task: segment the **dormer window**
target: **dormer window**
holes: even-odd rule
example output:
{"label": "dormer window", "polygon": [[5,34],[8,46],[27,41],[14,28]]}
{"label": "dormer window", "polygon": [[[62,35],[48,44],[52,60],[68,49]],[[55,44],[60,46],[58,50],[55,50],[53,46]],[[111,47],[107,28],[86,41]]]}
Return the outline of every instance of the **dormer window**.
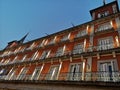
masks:
{"label": "dormer window", "polygon": [[98,17],[99,18],[101,18],[101,14],[99,12]]}
{"label": "dormer window", "polygon": [[101,18],[109,15],[109,11],[103,11],[105,12],[98,13],[98,18]]}
{"label": "dormer window", "polygon": [[63,36],[63,39],[62,37],[61,41],[65,41],[69,39],[70,37],[70,33],[67,35]]}
{"label": "dormer window", "polygon": [[15,49],[14,53],[17,53],[20,49],[22,47],[18,47],[20,48]]}
{"label": "dormer window", "polygon": [[53,39],[52,38],[48,44],[50,45],[55,43],[56,37],[56,35]]}
{"label": "dormer window", "polygon": [[117,9],[116,5],[114,5],[112,6],[113,10],[113,13],[117,13]]}
{"label": "dormer window", "polygon": [[43,47],[45,42],[45,39],[43,40],[42,41],[39,46],[39,47]]}
{"label": "dormer window", "polygon": [[29,49],[33,49],[33,48],[35,45],[34,41],[28,48]]}
{"label": "dormer window", "polygon": [[81,30],[81,32],[80,30],[76,36],[77,38],[80,37],[87,35],[87,34],[86,30]]}

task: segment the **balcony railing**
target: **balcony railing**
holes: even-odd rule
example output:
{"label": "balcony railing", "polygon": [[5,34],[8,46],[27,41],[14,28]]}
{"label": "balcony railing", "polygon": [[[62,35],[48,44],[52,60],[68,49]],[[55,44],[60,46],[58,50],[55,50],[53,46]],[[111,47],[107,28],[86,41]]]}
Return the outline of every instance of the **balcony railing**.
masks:
{"label": "balcony railing", "polygon": [[[69,56],[73,55],[84,54],[88,52],[97,52],[95,51],[99,52],[106,51],[111,52],[108,50],[113,50],[114,46],[112,42],[111,44],[102,45],[98,46],[92,46],[94,47],[91,46],[85,49],[84,48],[79,50],[78,49],[70,51],[64,51],[64,53],[58,52],[57,54],[55,53],[50,53],[50,55],[49,56],[44,58],[40,58],[41,56],[36,58],[36,60],[36,61],[39,60],[43,60],[53,58],[55,58],[60,57],[58,58],[65,56]],[[35,59],[29,58],[25,58],[27,59],[19,60],[15,60],[11,62],[6,63],[8,64],[2,63],[0,63],[1,67],[2,66],[10,64],[13,65],[11,64],[16,63],[29,62],[34,61]]]}
{"label": "balcony railing", "polygon": [[58,75],[53,75],[49,73],[41,74],[40,74],[38,78],[34,79],[33,77],[32,79],[32,73],[31,75],[27,75],[23,74],[25,75],[20,75],[19,77],[15,75],[14,75],[9,78],[8,77],[7,75],[0,75],[0,80],[51,80],[66,81],[98,81],[102,82],[100,81],[105,82],[120,82],[120,71],[108,72],[104,72],[105,71],[101,72],[87,72],[83,75],[85,76],[83,76],[82,72],[77,73],[79,72],[74,73],[70,72],[61,73],[57,76]]}

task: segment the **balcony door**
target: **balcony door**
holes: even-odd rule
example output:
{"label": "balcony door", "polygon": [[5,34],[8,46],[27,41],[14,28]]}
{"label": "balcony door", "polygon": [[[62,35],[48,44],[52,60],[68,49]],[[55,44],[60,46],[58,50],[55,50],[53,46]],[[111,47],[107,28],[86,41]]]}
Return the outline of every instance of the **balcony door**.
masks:
{"label": "balcony door", "polygon": [[28,68],[22,68],[22,69],[17,79],[20,80],[24,80],[27,72],[28,70]]}
{"label": "balcony door", "polygon": [[41,67],[37,67],[34,71],[32,76],[32,80],[38,80],[41,70]]}
{"label": "balcony door", "polygon": [[116,81],[117,77],[118,78],[117,74],[116,70],[117,72],[117,65],[115,61],[111,61],[107,62],[101,62],[99,65],[99,71],[100,79],[99,77],[100,81]]}
{"label": "balcony door", "polygon": [[58,70],[59,72],[59,66],[52,66],[50,69],[49,73],[47,74],[47,78],[45,79],[50,80],[57,80]]}
{"label": "balcony door", "polygon": [[8,74],[6,79],[9,80],[15,80],[16,76],[15,75],[15,68],[12,68]]}
{"label": "balcony door", "polygon": [[70,65],[70,72],[68,74],[68,80],[81,80],[82,76],[82,64],[74,64]]}

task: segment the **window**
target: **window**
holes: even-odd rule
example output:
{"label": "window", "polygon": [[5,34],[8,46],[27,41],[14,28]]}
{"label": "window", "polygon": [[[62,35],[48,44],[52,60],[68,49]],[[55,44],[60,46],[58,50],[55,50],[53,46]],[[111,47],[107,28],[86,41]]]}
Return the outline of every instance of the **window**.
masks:
{"label": "window", "polygon": [[21,60],[24,61],[26,59],[27,55],[24,55],[23,59]]}
{"label": "window", "polygon": [[106,61],[99,61],[98,64],[99,78],[100,76],[99,80],[102,81],[115,81],[119,80],[119,78],[118,80],[119,76],[116,71],[118,70],[117,61],[115,60],[110,60]]}
{"label": "window", "polygon": [[103,11],[105,12],[98,13],[98,18],[104,17],[109,15],[109,11]]}
{"label": "window", "polygon": [[96,31],[97,32],[98,31],[102,31],[107,30],[112,28],[112,22],[109,22],[99,25]]}
{"label": "window", "polygon": [[8,80],[15,80],[15,68],[12,68],[9,72],[6,78]]}
{"label": "window", "polygon": [[71,64],[70,66],[70,70],[68,74],[68,80],[81,80],[82,78],[82,64]]}
{"label": "window", "polygon": [[101,18],[101,14],[99,12],[98,17],[99,18]]}
{"label": "window", "polygon": [[84,44],[82,43],[75,45],[73,50],[73,54],[78,54],[83,52],[84,48]]}
{"label": "window", "polygon": [[117,9],[116,5],[114,5],[112,6],[113,10],[113,13],[117,13]]}
{"label": "window", "polygon": [[17,48],[14,52],[16,53],[20,51],[21,47]]}
{"label": "window", "polygon": [[0,62],[1,64],[5,61],[4,60],[3,58]]}
{"label": "window", "polygon": [[50,45],[55,43],[54,39],[51,39],[49,43],[47,44]]}
{"label": "window", "polygon": [[11,52],[9,51],[4,51],[3,56],[9,55]]}
{"label": "window", "polygon": [[50,45],[55,43],[56,37],[56,35],[53,39],[52,38],[48,44]]}
{"label": "window", "polygon": [[113,38],[111,37],[106,37],[108,38],[99,39],[98,42],[98,50],[105,50],[113,48]]}
{"label": "window", "polygon": [[87,34],[86,30],[82,30],[80,31],[79,31],[76,37],[79,37],[87,35]]}
{"label": "window", "polygon": [[18,56],[15,56],[12,62],[13,62],[13,63],[17,61]]}
{"label": "window", "polygon": [[20,80],[24,80],[27,72],[28,70],[28,68],[22,68],[20,73],[17,79]]}
{"label": "window", "polygon": [[4,63],[4,64],[8,64],[10,61],[10,59],[6,59]]}
{"label": "window", "polygon": [[37,50],[32,57],[31,60],[36,60],[37,59],[39,54]]}
{"label": "window", "polygon": [[58,48],[58,49],[55,56],[58,57],[58,56],[62,56],[63,55],[65,50],[65,46],[63,47]]}
{"label": "window", "polygon": [[62,37],[61,41],[65,41],[69,39],[70,37],[70,32],[69,34]]}
{"label": "window", "polygon": [[40,74],[41,68],[42,67],[39,67],[35,68],[35,69],[32,76],[32,80],[38,80]]}
{"label": "window", "polygon": [[0,69],[0,79],[5,79],[6,75],[8,74],[8,69]]}
{"label": "window", "polygon": [[45,42],[45,38],[40,44],[39,47],[43,47]]}
{"label": "window", "polygon": [[0,76],[4,75],[6,71],[5,69],[1,69],[0,72]]}
{"label": "window", "polygon": [[59,69],[59,66],[52,66],[50,69],[49,73],[47,75],[46,80],[56,80],[57,78],[58,73]]}
{"label": "window", "polygon": [[43,51],[42,55],[41,55],[40,59],[43,59],[48,58],[49,54],[50,54],[50,50],[46,51]]}
{"label": "window", "polygon": [[33,49],[33,48],[35,45],[35,43],[33,43],[26,49],[30,50],[28,49]]}

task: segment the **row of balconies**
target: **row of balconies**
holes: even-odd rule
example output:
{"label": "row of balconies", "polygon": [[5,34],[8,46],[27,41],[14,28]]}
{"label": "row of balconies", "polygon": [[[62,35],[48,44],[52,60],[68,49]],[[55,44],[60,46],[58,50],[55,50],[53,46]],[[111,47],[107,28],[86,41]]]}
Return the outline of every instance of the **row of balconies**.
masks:
{"label": "row of balconies", "polygon": [[79,55],[83,53],[85,54],[86,53],[87,55],[87,52],[96,52],[97,50],[98,53],[102,51],[107,51],[111,49],[113,49],[113,44],[106,44],[108,45],[95,46],[97,47],[93,46],[95,47],[89,47],[89,48],[85,50],[84,48],[74,49],[71,51],[66,51],[62,52],[64,51],[55,53],[49,53],[49,54],[48,56],[48,52],[44,54],[41,54],[41,56],[39,56],[36,54],[35,53],[32,57],[31,55],[31,58],[22,57],[24,58],[21,60],[17,60],[17,59],[10,61],[12,60],[5,60],[5,62],[0,62],[0,65],[7,65],[17,63],[27,62],[37,60],[44,61],[46,59],[56,58],[59,57],[57,58],[68,55],[70,57],[72,55]]}
{"label": "row of balconies", "polygon": [[[44,40],[43,40],[40,45],[37,46],[36,47],[34,42],[28,47],[27,48],[23,47],[20,48],[20,47],[17,49],[13,51],[9,51],[11,50],[3,52],[4,53],[0,55],[0,57],[9,56],[9,55],[18,53],[23,52],[26,50],[31,50],[36,48],[40,48],[44,46],[44,44],[48,41]],[[111,26],[108,22],[107,24],[103,25],[97,29],[96,28],[95,33],[99,32],[103,32],[107,30],[109,33],[110,30],[108,29],[112,29],[114,32],[113,26],[112,28],[112,24]],[[75,37],[75,39],[78,38],[85,37],[83,36],[88,36],[87,30],[81,30],[83,31],[79,32],[78,33]],[[63,42],[67,40],[69,40],[70,34],[70,32],[68,35],[64,36],[61,40],[61,42]],[[57,42],[55,42],[56,37],[52,40],[48,42],[50,43],[47,43],[46,47],[47,46],[53,45]]]}
{"label": "row of balconies", "polygon": [[55,80],[62,81],[60,80],[65,81],[96,81],[111,82],[120,82],[120,71],[104,72],[106,71],[101,71],[97,72],[87,72],[83,74],[82,72],[68,72],[60,73],[59,76],[56,72],[56,74],[50,73],[38,74],[40,73],[28,75],[24,74],[16,75],[13,74],[9,75],[0,75],[0,80]]}

